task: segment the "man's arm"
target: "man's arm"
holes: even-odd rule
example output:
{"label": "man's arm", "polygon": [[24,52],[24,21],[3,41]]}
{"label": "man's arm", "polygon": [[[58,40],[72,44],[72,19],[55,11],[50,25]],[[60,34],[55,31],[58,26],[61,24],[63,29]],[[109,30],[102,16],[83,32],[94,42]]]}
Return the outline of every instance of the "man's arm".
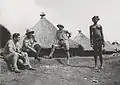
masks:
{"label": "man's arm", "polygon": [[90,26],[89,30],[90,28],[90,44],[93,45],[93,33],[92,26]]}
{"label": "man's arm", "polygon": [[66,30],[64,31],[68,34],[68,38],[72,37],[71,36],[71,33]]}
{"label": "man's arm", "polygon": [[36,50],[28,45],[28,41],[26,40],[24,40],[24,44],[26,48],[31,50],[35,52],[36,52]]}
{"label": "man's arm", "polygon": [[38,42],[37,41],[34,34],[32,37],[34,42]]}
{"label": "man's arm", "polygon": [[8,44],[8,49],[10,53],[17,53],[14,49],[13,51],[12,41],[9,41]]}
{"label": "man's arm", "polygon": [[102,26],[100,26],[100,30],[103,43],[104,46],[104,37],[103,33]]}
{"label": "man's arm", "polygon": [[19,43],[16,44],[17,50],[17,52],[19,53],[23,52],[20,50]]}

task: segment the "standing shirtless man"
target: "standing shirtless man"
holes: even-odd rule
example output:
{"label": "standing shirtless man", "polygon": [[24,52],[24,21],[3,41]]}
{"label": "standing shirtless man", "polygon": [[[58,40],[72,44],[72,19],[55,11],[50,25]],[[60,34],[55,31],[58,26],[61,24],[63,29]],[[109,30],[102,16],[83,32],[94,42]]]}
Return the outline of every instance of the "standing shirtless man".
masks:
{"label": "standing shirtless man", "polygon": [[98,16],[94,16],[92,19],[93,23],[94,24],[90,26],[90,41],[92,48],[93,46],[94,51],[94,55],[95,65],[95,69],[97,69],[97,56],[99,56],[100,62],[100,69],[103,68],[103,62],[102,51],[102,47],[106,46],[105,45],[104,42],[104,38],[103,34],[102,27],[101,25],[97,24],[99,20],[100,20]]}

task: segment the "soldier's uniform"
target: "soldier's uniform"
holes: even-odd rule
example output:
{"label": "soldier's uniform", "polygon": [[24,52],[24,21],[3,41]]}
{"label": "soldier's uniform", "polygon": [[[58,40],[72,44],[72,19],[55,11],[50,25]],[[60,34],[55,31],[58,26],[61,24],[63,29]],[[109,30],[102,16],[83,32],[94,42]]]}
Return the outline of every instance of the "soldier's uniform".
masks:
{"label": "soldier's uniform", "polygon": [[40,45],[35,42],[37,41],[33,39],[35,38],[28,39],[26,36],[25,39],[23,41],[22,51],[27,52],[29,56],[37,58],[37,57],[40,55],[33,52],[25,46],[27,45],[36,50],[38,54],[41,48]]}
{"label": "soldier's uniform", "polygon": [[61,47],[63,47],[67,54],[67,64],[69,64],[70,53],[69,52],[69,41],[68,40],[70,36],[71,38],[71,33],[67,32],[69,31],[63,30],[64,26],[59,24],[56,26],[60,29],[56,32],[56,36],[58,41],[57,45],[52,45],[52,49],[50,53],[49,58],[52,58],[54,52],[57,47],[63,48]]}
{"label": "soldier's uniform", "polygon": [[34,41],[31,37],[31,39],[28,39],[26,36],[23,41],[23,43],[22,50],[28,52],[26,51],[30,51],[31,50],[27,48],[26,45],[26,44],[31,47],[34,48]]}
{"label": "soldier's uniform", "polygon": [[[26,30],[26,36],[23,41],[22,51],[27,52],[30,57],[34,57],[36,59],[40,61],[39,55],[41,48],[40,45],[37,43],[37,41],[35,40],[35,36],[33,35],[34,34],[34,31],[31,30],[29,29]],[[31,37],[30,38],[28,38],[30,33],[30,34]],[[32,50],[35,50],[35,51]],[[35,52],[35,51],[37,51]]]}
{"label": "soldier's uniform", "polygon": [[17,52],[18,48],[18,43],[15,45],[12,39],[8,41],[5,46],[4,51],[4,58],[5,60],[9,60],[9,59],[11,55]]}
{"label": "soldier's uniform", "polygon": [[[23,52],[22,53],[19,49],[19,43],[16,43],[16,45],[12,39],[8,41],[5,46],[4,51],[4,60],[5,60],[7,64],[9,69],[11,70],[14,69],[12,70],[18,69],[18,68],[17,64],[20,63],[19,60],[24,62],[21,64],[25,66],[26,65],[27,66],[28,64],[29,68],[33,68],[32,67],[30,64],[29,59],[27,53]],[[15,60],[19,62],[17,62],[15,64]],[[20,56],[20,54],[21,54],[21,55]],[[15,58],[14,59],[14,57],[15,57]]]}
{"label": "soldier's uniform", "polygon": [[66,34],[70,33],[66,30],[63,30],[59,31],[59,29],[56,33],[56,36],[58,40],[58,45],[59,47],[63,47],[65,50],[69,50],[69,46],[68,35]]}

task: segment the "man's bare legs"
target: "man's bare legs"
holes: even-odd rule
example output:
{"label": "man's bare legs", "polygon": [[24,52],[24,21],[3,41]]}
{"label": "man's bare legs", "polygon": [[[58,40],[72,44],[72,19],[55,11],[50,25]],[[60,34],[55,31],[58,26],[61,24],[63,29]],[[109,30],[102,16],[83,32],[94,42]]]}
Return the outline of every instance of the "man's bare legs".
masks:
{"label": "man's bare legs", "polygon": [[100,61],[100,69],[103,69],[103,59],[102,52],[99,53]]}
{"label": "man's bare legs", "polygon": [[67,64],[69,65],[70,54],[68,49],[66,52],[67,54]]}
{"label": "man's bare legs", "polygon": [[94,56],[95,66],[94,68],[97,69],[97,57],[99,56]]}
{"label": "man's bare legs", "polygon": [[98,54],[96,49],[94,49],[94,57],[95,67],[93,68],[98,69],[97,66],[97,58],[98,58],[97,54]]}
{"label": "man's bare legs", "polygon": [[103,69],[103,59],[102,52],[101,51],[97,52],[96,50],[94,57],[95,63],[95,69],[99,69],[97,67],[97,60],[99,54],[100,65],[100,69]]}
{"label": "man's bare legs", "polygon": [[49,58],[52,58],[53,54],[54,53],[57,46],[53,45],[52,46],[51,51],[49,55]]}
{"label": "man's bare legs", "polygon": [[[60,47],[56,45],[52,45],[52,47],[51,51],[49,55],[49,58],[52,58],[54,51],[55,53],[56,48]],[[65,50],[65,51],[67,54],[67,64],[69,64],[70,55],[69,50]]]}
{"label": "man's bare legs", "polygon": [[19,62],[28,69],[33,70],[37,70],[31,66],[28,55],[25,51],[23,54],[23,56],[20,56],[23,62]]}
{"label": "man's bare legs", "polygon": [[19,71],[17,64],[19,57],[18,53],[11,53],[11,54],[7,56],[6,61],[6,62],[12,71],[17,72],[15,73],[20,73],[20,69]]}
{"label": "man's bare legs", "polygon": [[40,56],[41,46],[39,44],[35,44],[37,45],[34,45],[34,49],[38,52],[36,53],[37,55],[36,59],[39,61],[42,60],[38,57]]}

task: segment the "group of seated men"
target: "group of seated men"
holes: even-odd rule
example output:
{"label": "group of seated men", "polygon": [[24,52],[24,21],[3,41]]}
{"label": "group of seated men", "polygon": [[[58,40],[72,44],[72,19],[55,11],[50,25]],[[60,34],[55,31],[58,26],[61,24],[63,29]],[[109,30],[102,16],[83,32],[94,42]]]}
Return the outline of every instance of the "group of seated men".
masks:
{"label": "group of seated men", "polygon": [[[36,39],[35,41],[34,31],[33,31],[29,29],[27,29],[26,32],[26,37],[24,38],[22,48],[19,48],[20,35],[19,33],[15,33],[13,34],[11,39],[9,40],[8,41],[5,46],[4,51],[4,59],[6,62],[9,69],[10,70],[14,72],[18,73],[22,72],[19,70],[19,66],[23,67],[25,69],[32,70],[36,70],[36,69],[32,67],[30,63],[29,59],[28,55],[29,56],[33,57],[39,61],[42,60],[39,57],[39,55],[41,48],[39,44],[38,45]],[[58,38],[58,43],[57,45],[53,45],[52,48],[51,52],[48,58],[52,58],[54,52],[57,47],[63,47],[67,54],[67,62],[69,65],[69,60],[70,56],[69,51],[69,45],[68,40],[70,36],[71,38],[71,33],[67,32],[69,31],[63,30],[64,26],[59,24],[56,26],[60,29],[56,32],[57,40]]]}

